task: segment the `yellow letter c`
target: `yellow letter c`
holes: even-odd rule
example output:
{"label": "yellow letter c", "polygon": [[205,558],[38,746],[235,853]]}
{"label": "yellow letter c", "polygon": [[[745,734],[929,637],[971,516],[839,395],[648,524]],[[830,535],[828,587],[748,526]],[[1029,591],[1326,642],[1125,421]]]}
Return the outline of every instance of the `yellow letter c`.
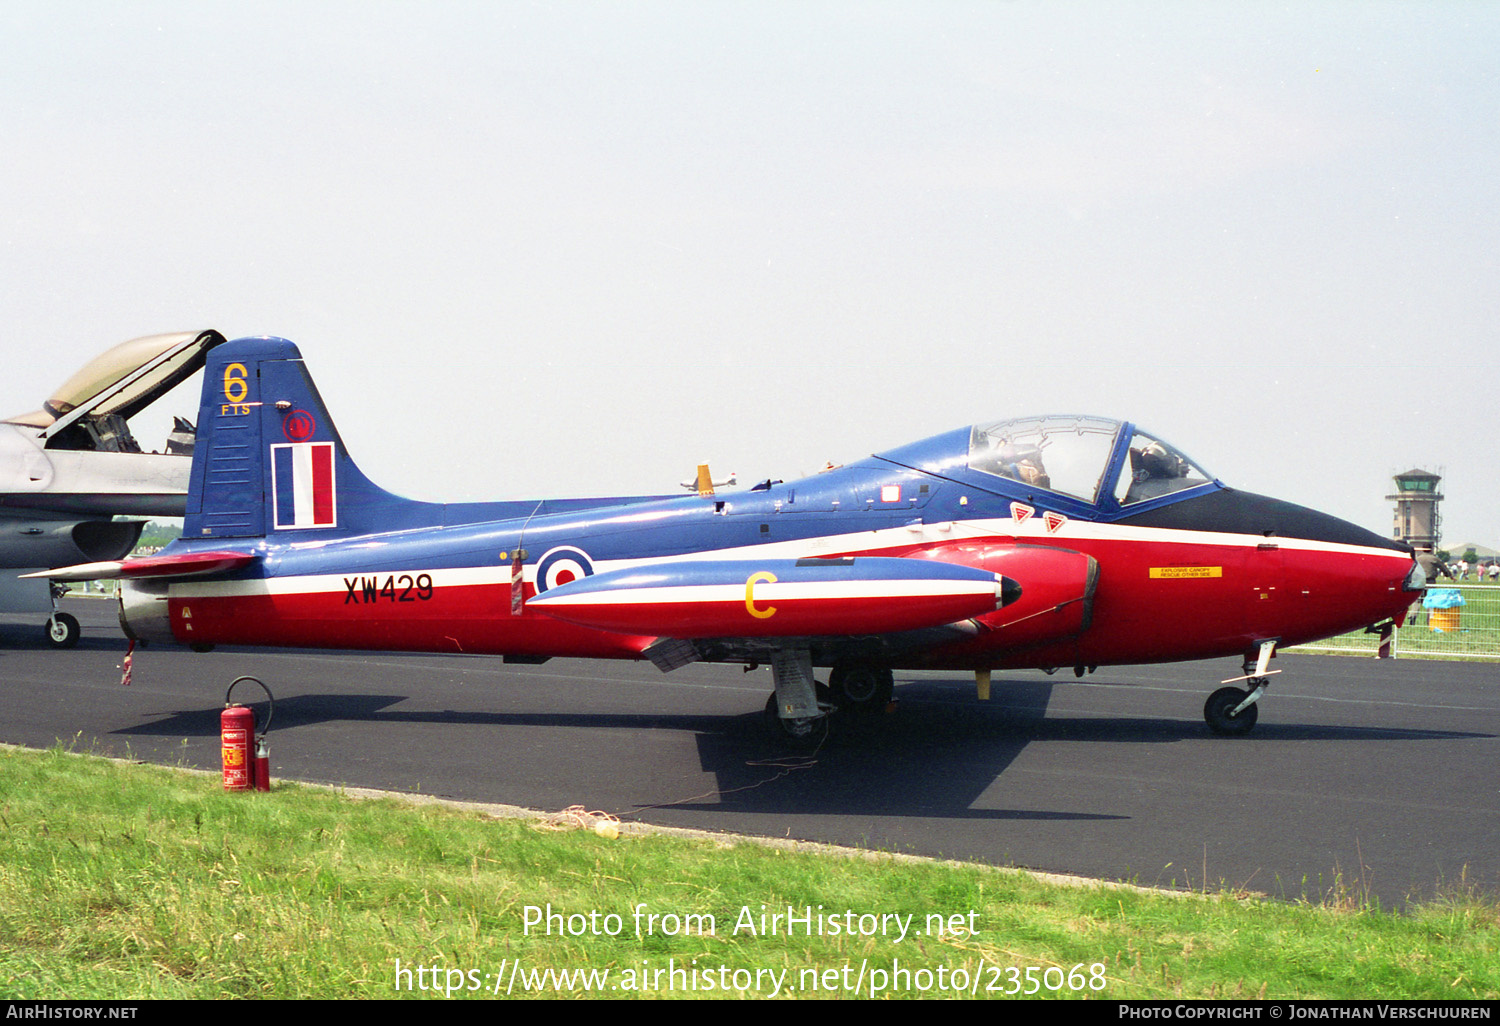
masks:
{"label": "yellow letter c", "polygon": [[757,609],[754,603],[754,587],[757,582],[773,583],[777,581],[776,575],[768,571],[761,571],[753,574],[747,579],[745,604],[748,612],[754,617],[762,619],[768,618],[775,614],[777,608],[769,605],[763,610]]}

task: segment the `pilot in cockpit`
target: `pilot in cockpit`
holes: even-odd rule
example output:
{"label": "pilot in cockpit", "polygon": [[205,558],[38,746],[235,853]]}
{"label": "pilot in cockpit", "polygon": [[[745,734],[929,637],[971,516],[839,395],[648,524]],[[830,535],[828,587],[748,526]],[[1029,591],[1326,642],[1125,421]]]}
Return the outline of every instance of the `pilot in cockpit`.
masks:
{"label": "pilot in cockpit", "polygon": [[1124,501],[1128,504],[1171,493],[1185,487],[1180,481],[1191,472],[1191,464],[1159,442],[1154,440],[1140,448],[1131,448],[1129,452],[1132,481]]}
{"label": "pilot in cockpit", "polygon": [[1010,442],[1005,442],[996,451],[995,472],[1002,476],[1008,477],[1039,488],[1051,489],[1050,478],[1044,467],[1041,450],[1039,446],[1019,446]]}

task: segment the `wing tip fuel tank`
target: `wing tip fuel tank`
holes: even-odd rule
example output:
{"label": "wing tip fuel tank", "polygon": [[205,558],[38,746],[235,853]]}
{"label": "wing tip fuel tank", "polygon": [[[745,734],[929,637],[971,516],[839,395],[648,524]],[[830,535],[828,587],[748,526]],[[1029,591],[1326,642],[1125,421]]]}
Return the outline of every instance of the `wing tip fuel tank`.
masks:
{"label": "wing tip fuel tank", "polygon": [[682,561],[647,565],[590,576],[553,589],[527,603],[528,609],[581,625],[614,631],[683,638],[792,636],[865,634],[933,627],[983,615],[1019,597],[1019,584],[999,575],[967,566],[894,558],[866,557],[840,560]]}

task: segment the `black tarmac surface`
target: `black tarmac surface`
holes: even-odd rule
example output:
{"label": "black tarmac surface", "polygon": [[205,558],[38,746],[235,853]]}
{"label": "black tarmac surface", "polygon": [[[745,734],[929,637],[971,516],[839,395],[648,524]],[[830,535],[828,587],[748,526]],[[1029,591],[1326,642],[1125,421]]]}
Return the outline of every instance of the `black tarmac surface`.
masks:
{"label": "black tarmac surface", "polygon": [[[1158,885],[1241,888],[1287,899],[1368,893],[1389,909],[1467,887],[1500,898],[1500,666],[1292,655],[1281,657],[1254,733],[1238,740],[1211,736],[1200,717],[1206,695],[1239,670],[1237,660],[1100,670],[1078,682],[1069,672],[996,674],[991,702],[977,703],[970,674],[897,673],[897,709],[866,723],[843,724],[812,757],[790,757],[773,743],[762,722],[770,671],[696,665],[665,676],[648,664],[557,659],[540,666],[508,665],[493,657],[153,648],[137,650],[133,686],[121,687],[119,665],[125,650],[109,601],[72,600],[65,605],[85,623],[79,647],[63,652],[46,647],[37,616],[0,618],[0,742],[47,748],[62,739],[81,750],[215,770],[219,767],[218,721],[226,687],[240,673],[262,678],[277,696],[270,736],[273,777],[403,791],[555,811],[575,804],[650,823],[821,841]],[[235,695],[265,710],[259,691],[240,688]]]}

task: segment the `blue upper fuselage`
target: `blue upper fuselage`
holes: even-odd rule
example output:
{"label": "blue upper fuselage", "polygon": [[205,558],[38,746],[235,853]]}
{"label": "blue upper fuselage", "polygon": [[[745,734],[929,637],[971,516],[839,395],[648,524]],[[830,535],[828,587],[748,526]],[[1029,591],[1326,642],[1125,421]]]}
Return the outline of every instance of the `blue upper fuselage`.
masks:
{"label": "blue upper fuselage", "polygon": [[568,573],[587,575],[590,560],[642,561],[965,520],[1011,518],[1016,505],[1074,520],[1124,522],[1150,527],[1271,534],[1390,546],[1374,534],[1311,511],[1227,489],[1178,450],[1129,423],[1085,416],[1023,417],[958,429],[813,476],[710,496],[532,500],[444,505],[400,498],[371,483],[352,462],[295,345],[282,339],[240,339],[217,347],[208,359],[182,546],[256,552],[265,558],[236,575],[247,577],[501,566],[522,552],[530,576],[547,587],[549,555],[570,561]]}
{"label": "blue upper fuselage", "polygon": [[[1007,454],[1021,461],[996,465],[993,460],[995,426],[959,429],[796,481],[778,482],[712,496],[648,497],[436,505],[406,501],[376,490],[369,502],[391,505],[382,519],[388,528],[351,538],[337,530],[307,532],[267,551],[265,574],[368,573],[418,566],[430,569],[501,565],[521,549],[530,564],[565,546],[575,560],[646,560],[955,520],[1009,518],[1013,502],[1083,520],[1115,520],[1223,489],[1221,484],[1201,474],[1173,479],[1182,487],[1154,497],[1129,496],[1120,473],[1129,474],[1131,440],[1141,437],[1130,424],[1093,418],[1036,418],[1003,423],[1031,429]],[[1075,431],[1053,435],[1058,425],[1082,422],[1092,431],[1087,445],[1069,453],[1067,440],[1082,437]],[[1048,459],[1061,472],[1056,480],[1047,475]],[[545,567],[536,574],[545,590]]]}

